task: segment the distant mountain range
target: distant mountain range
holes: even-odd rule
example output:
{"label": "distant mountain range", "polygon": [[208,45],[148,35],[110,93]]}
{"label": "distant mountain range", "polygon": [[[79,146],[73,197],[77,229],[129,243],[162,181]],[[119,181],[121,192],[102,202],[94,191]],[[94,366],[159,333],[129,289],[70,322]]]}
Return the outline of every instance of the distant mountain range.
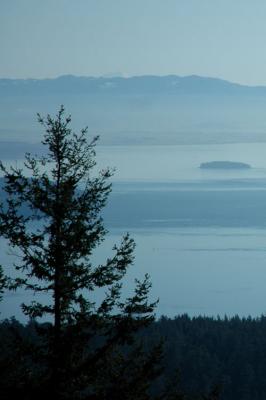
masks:
{"label": "distant mountain range", "polygon": [[116,77],[79,77],[68,75],[52,79],[0,79],[0,142],[9,140],[39,142],[41,137],[41,130],[36,121],[36,113],[55,113],[61,104],[65,104],[67,112],[72,114],[74,127],[79,128],[88,125],[90,134],[100,133],[102,144],[130,145],[135,144],[185,144],[266,141],[266,87],[261,86],[253,87],[241,85],[218,79],[195,76],[182,77],[173,75],[163,76],[141,76],[128,78]]}
{"label": "distant mountain range", "polygon": [[91,94],[103,95],[107,94],[116,95],[120,94],[125,95],[169,95],[204,94],[216,95],[220,94],[227,95],[266,95],[266,86],[246,86],[215,78],[202,77],[194,75],[182,77],[174,75],[160,76],[154,76],[150,75],[125,78],[123,77],[79,77],[71,75],[65,75],[52,79],[0,79],[0,96],[13,95],[37,95],[58,94],[60,93],[69,95],[74,94]]}

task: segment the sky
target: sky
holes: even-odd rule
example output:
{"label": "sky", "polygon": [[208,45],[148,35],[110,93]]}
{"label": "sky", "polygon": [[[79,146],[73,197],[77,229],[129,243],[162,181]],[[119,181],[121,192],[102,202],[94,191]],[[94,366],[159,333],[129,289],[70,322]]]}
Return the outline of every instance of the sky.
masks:
{"label": "sky", "polygon": [[194,74],[204,76],[217,77],[248,85],[266,85],[266,0],[75,0],[0,0],[0,49],[1,55],[0,78],[50,78],[66,74],[82,76],[121,75],[126,76],[151,74],[156,75],[176,74],[181,76]]}

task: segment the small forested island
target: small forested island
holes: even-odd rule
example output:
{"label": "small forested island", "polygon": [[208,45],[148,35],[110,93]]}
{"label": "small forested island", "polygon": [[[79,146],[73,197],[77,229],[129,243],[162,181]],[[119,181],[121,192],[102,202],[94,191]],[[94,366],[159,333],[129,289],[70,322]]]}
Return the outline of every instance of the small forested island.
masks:
{"label": "small forested island", "polygon": [[200,164],[200,168],[203,169],[250,169],[251,167],[249,164],[241,162],[225,161],[213,161],[209,162],[205,162]]}

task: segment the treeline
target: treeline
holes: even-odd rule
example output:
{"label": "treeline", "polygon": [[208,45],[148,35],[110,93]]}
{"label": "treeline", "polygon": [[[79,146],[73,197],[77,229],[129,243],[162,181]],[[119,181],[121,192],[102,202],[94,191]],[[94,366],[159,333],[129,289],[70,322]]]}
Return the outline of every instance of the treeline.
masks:
{"label": "treeline", "polygon": [[[156,394],[166,383],[176,385],[177,380],[181,392],[192,394],[209,393],[216,385],[221,393],[219,398],[226,400],[260,400],[265,399],[266,387],[266,316],[255,319],[234,317],[230,318],[221,318],[200,317],[190,318],[186,314],[172,319],[163,317],[144,330],[141,335],[144,342],[148,348],[163,337],[164,343],[163,376],[154,385],[153,390]],[[24,326],[14,319],[2,321],[0,325],[0,384],[3,388],[6,382],[18,379],[19,375],[27,373],[27,366],[32,369],[30,364],[35,362],[33,353],[29,358],[29,352],[26,360],[23,355],[23,348],[32,346],[34,348],[36,343],[40,338],[38,330],[47,328],[49,324],[40,326],[33,322]],[[37,361],[36,368],[41,368]]]}
{"label": "treeline", "polygon": [[164,379],[171,379],[178,367],[180,374],[180,383],[185,392],[194,392],[207,391],[214,385],[218,385],[221,389],[221,399],[228,400],[261,400],[266,398],[266,316],[254,319],[250,317],[246,318],[235,317],[231,318],[220,318],[200,317],[190,318],[186,314],[172,319],[163,317],[150,328],[149,336],[154,338],[161,336],[165,339],[165,370]]}

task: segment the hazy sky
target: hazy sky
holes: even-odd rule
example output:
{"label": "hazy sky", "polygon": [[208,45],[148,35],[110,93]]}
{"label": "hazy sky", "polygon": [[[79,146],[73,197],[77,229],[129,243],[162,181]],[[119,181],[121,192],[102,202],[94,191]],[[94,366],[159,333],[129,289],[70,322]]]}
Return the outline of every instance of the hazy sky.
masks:
{"label": "hazy sky", "polygon": [[266,0],[260,0],[74,0],[0,0],[0,48],[1,54],[0,77],[36,78],[57,76],[62,74],[91,75],[121,74],[128,75],[153,74],[163,75],[168,74],[188,75],[193,74],[218,77],[246,84],[266,84]]}

